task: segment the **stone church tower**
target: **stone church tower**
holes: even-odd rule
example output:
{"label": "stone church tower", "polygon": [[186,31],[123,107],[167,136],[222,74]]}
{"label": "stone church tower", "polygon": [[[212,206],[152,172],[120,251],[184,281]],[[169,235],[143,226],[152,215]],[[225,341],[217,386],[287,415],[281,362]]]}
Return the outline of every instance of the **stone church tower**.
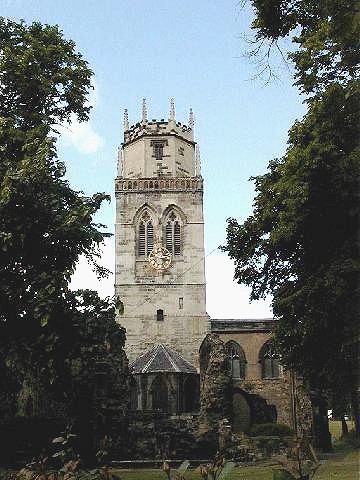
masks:
{"label": "stone church tower", "polygon": [[124,139],[119,154],[117,178],[115,183],[116,205],[116,262],[115,293],[124,304],[124,313],[117,319],[126,329],[127,340],[126,345],[128,357],[131,362],[160,345],[166,347],[158,350],[172,362],[169,352],[174,351],[198,369],[199,361],[199,348],[204,337],[210,331],[210,321],[206,311],[205,298],[203,194],[203,180],[201,176],[199,151],[194,140],[194,118],[191,110],[187,126],[176,121],[174,102],[170,103],[169,120],[148,120],[146,104],[144,99],[141,122],[129,127],[127,110],[124,115]]}

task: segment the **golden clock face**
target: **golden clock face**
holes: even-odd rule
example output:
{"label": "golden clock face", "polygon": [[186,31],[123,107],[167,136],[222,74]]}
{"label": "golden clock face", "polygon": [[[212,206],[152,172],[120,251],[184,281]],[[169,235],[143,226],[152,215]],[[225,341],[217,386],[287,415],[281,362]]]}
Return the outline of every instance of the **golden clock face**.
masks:
{"label": "golden clock face", "polygon": [[171,254],[164,246],[158,245],[153,248],[148,257],[148,260],[151,266],[157,271],[163,271],[169,268],[171,264],[172,258]]}

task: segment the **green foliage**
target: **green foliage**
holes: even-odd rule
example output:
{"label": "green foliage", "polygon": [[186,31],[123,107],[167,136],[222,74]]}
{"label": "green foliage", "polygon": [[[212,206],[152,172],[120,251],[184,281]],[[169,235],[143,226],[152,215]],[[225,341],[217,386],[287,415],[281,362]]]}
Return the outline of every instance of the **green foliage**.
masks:
{"label": "green foliage", "polygon": [[321,98],[313,101],[303,120],[295,123],[289,134],[289,146],[285,157],[270,162],[268,173],[255,178],[257,196],[254,205],[254,214],[240,226],[234,218],[228,221],[228,242],[225,249],[236,263],[235,276],[237,280],[252,287],[251,298],[256,299],[268,293],[273,295],[274,314],[279,319],[276,340],[284,363],[321,388],[342,389],[344,394],[348,391],[356,368],[355,345],[353,341],[357,334],[358,302],[352,301],[359,296],[359,174],[360,152],[358,130],[360,91],[358,81],[345,86],[332,85]]}
{"label": "green foliage", "polygon": [[[267,173],[254,178],[256,191],[253,214],[240,225],[235,219],[228,219],[226,251],[235,262],[235,279],[251,287],[251,299],[257,299],[268,294],[273,295],[273,312],[278,321],[275,341],[285,366],[298,372],[311,387],[324,391],[340,405],[345,405],[355,387],[358,358],[357,352],[359,303],[353,300],[359,298],[360,252],[359,170],[360,156],[359,128],[360,108],[360,84],[358,77],[360,54],[359,42],[360,16],[356,1],[328,0],[323,2],[252,0],[256,17],[252,25],[259,47],[267,43],[270,49],[280,39],[288,36],[292,39],[294,46],[288,56],[294,62],[296,83],[302,92],[307,94],[308,111],[301,121],[296,121],[289,132],[288,147],[284,157],[270,161]],[[353,401],[354,412],[359,410]]]}
{"label": "green foliage", "polygon": [[96,293],[88,291],[70,292],[68,283],[80,255],[85,255],[100,277],[108,273],[96,263],[101,243],[109,234],[102,231],[105,226],[94,223],[93,218],[104,200],[110,200],[103,192],[89,197],[71,189],[65,177],[65,165],[57,158],[55,138],[50,135],[60,123],[74,119],[87,120],[90,108],[86,101],[92,73],[72,42],[64,39],[59,28],[35,23],[28,26],[23,22],[17,23],[0,18],[0,297],[0,401],[1,421],[10,425],[14,415],[66,422],[74,418],[76,431],[81,433],[81,448],[86,452],[91,452],[94,432],[105,427],[109,411],[108,393],[113,406],[121,404],[122,416],[126,408],[126,389],[127,361],[123,351],[124,331],[115,323],[115,307],[112,301],[100,299]]}
{"label": "green foliage", "polygon": [[271,423],[264,424],[253,424],[248,432],[250,436],[277,436],[281,437],[286,436],[292,436],[294,431],[288,426],[283,424]]}
{"label": "green foliage", "polygon": [[1,47],[0,60],[1,83],[0,94],[0,117],[10,119],[12,125],[27,131],[40,125],[45,125],[49,128],[66,120],[71,120],[71,114],[77,116],[80,121],[87,120],[89,112],[91,107],[86,104],[86,97],[91,87],[90,81],[92,73],[80,54],[76,52],[74,42],[63,38],[61,30],[56,26],[43,25],[37,22],[27,25],[23,22],[17,23],[0,17],[0,43]]}
{"label": "green foliage", "polygon": [[295,77],[297,85],[307,94],[317,94],[325,91],[327,87],[333,83],[345,85],[350,80],[355,79],[359,71],[360,51],[359,39],[360,35],[360,14],[358,2],[354,0],[326,0],[319,2],[304,0],[296,1],[274,0],[251,0],[256,16],[251,27],[256,31],[255,39],[259,46],[254,51],[259,53],[259,47],[267,43],[270,49],[273,44],[278,45],[278,40],[289,36],[292,40],[293,47],[287,56],[293,61],[296,71]]}
{"label": "green foliage", "polygon": [[[86,94],[90,87],[91,72],[79,54],[74,51],[74,44],[64,39],[57,27],[43,26],[37,23],[30,25],[0,19],[0,72],[1,78],[0,101],[0,230],[0,337],[7,356],[6,365],[20,369],[41,363],[41,369],[48,369],[48,379],[54,378],[54,368],[48,355],[68,326],[61,325],[68,282],[79,256],[83,254],[93,261],[99,254],[98,247],[107,235],[99,230],[102,226],[93,223],[93,217],[107,195],[98,193],[89,198],[71,189],[64,177],[65,165],[56,158],[55,139],[48,135],[51,128],[56,124],[69,119],[72,113],[81,120],[87,119],[89,107],[85,105]],[[98,268],[100,273],[107,273]]]}

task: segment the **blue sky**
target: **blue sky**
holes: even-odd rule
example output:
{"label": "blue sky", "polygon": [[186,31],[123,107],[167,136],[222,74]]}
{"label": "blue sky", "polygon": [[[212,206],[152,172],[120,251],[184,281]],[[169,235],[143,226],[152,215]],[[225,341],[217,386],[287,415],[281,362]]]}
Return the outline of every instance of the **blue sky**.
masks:
{"label": "blue sky", "polygon": [[[241,221],[252,212],[253,186],[248,177],[264,173],[269,160],[282,155],[286,148],[287,131],[296,118],[301,118],[304,112],[303,100],[292,85],[291,70],[274,57],[271,63],[279,78],[267,85],[262,79],[253,79],[257,66],[242,54],[252,47],[242,38],[250,35],[251,12],[249,8],[239,9],[239,1],[217,0],[184,0],[175,2],[136,0],[57,0],[0,0],[0,14],[5,17],[59,25],[66,37],[74,40],[78,49],[93,69],[95,90],[90,100],[94,107],[89,124],[75,124],[65,131],[59,142],[59,155],[67,164],[67,175],[73,187],[89,194],[102,190],[112,195],[117,149],[122,140],[122,118],[124,108],[128,108],[131,124],[140,119],[142,97],[147,97],[149,118],[167,118],[170,98],[175,98],[177,120],[187,122],[190,105],[194,109],[196,119],[195,136],[201,150],[202,172],[205,182],[204,208],[205,216],[205,246],[207,254],[226,239],[226,218],[235,217]],[[232,282],[232,266],[226,256],[217,251],[207,257],[208,311],[213,318],[270,316],[269,301],[247,304],[248,291]],[[99,284],[91,277],[83,259],[76,275],[75,285],[98,288],[102,294],[111,294],[113,278]],[[101,209],[97,218],[113,232],[115,202]],[[113,267],[113,248],[111,240],[104,249],[104,264]]]}

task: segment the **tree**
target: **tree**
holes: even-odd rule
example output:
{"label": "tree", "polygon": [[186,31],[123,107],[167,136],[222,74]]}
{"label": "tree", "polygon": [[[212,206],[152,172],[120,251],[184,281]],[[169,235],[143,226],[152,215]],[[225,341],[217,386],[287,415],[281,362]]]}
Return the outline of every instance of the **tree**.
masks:
{"label": "tree", "polygon": [[[47,434],[54,421],[66,422],[75,418],[82,441],[81,447],[88,456],[94,445],[94,434],[110,424],[119,425],[115,420],[116,415],[121,419],[126,409],[127,395],[127,360],[123,350],[125,333],[115,322],[115,308],[112,302],[100,299],[96,293],[87,291],[70,292],[68,283],[80,255],[85,255],[100,275],[106,275],[107,271],[96,264],[100,245],[109,234],[102,231],[104,225],[93,223],[94,216],[108,195],[100,193],[87,197],[71,188],[65,178],[65,165],[57,158],[55,133],[58,125],[75,117],[81,121],[87,120],[90,110],[85,98],[91,86],[91,71],[71,41],[65,40],[57,27],[34,23],[29,26],[0,18],[0,282],[0,417],[2,425],[7,424],[14,436],[14,417],[25,420],[43,420]],[[9,452],[14,454],[21,438],[30,432],[21,423],[21,434],[16,436],[13,444],[8,440]],[[100,396],[107,388],[109,395]],[[90,425],[89,435],[83,434]]]}
{"label": "tree", "polygon": [[[346,85],[351,79],[355,79],[359,71],[360,53],[358,41],[360,34],[360,24],[358,6],[356,0],[326,0],[319,2],[315,2],[307,0],[251,0],[255,15],[252,27],[256,33],[253,42],[256,46],[251,53],[257,55],[265,48],[265,58],[269,59],[271,49],[275,46],[280,49],[280,39],[290,36],[295,48],[288,52],[289,59],[294,63],[296,84],[302,92],[312,96],[324,92],[328,86],[334,83]],[[271,69],[271,64],[267,63],[264,68]]]}
{"label": "tree", "polygon": [[357,116],[360,97],[359,90],[348,92],[337,86],[318,102],[314,102],[305,118],[293,126],[289,135],[289,146],[285,156],[270,163],[268,173],[255,178],[257,196],[254,203],[254,214],[241,225],[233,218],[228,221],[226,250],[235,261],[235,279],[252,287],[251,299],[257,299],[269,293],[274,295],[273,305],[275,316],[281,319],[277,333],[277,340],[287,365],[320,386],[334,388],[347,382],[354,359],[346,345],[356,333],[358,303],[354,300],[358,292],[359,254],[359,148],[357,136],[358,127]]}
{"label": "tree", "polygon": [[7,20],[0,19],[0,159],[0,272],[1,278],[0,299],[1,338],[8,347],[13,340],[18,347],[19,338],[34,339],[39,337],[42,328],[56,317],[55,312],[61,308],[62,300],[68,281],[80,254],[84,254],[91,260],[98,254],[98,246],[108,234],[100,232],[101,225],[94,224],[92,218],[107,195],[99,193],[89,198],[71,189],[64,177],[66,167],[56,157],[55,138],[48,135],[56,126],[65,120],[71,120],[72,114],[83,120],[87,119],[90,108],[86,103],[86,95],[91,86],[90,81],[92,73],[87,64],[74,49],[74,42],[64,40],[58,28],[34,23],[29,26]]}
{"label": "tree", "polygon": [[268,43],[269,48],[281,38],[290,35],[297,48],[288,57],[294,62],[296,83],[307,96],[308,110],[302,121],[297,121],[289,131],[288,147],[284,156],[269,163],[268,172],[255,178],[256,195],[253,214],[241,225],[234,219],[228,219],[226,251],[235,262],[235,279],[252,287],[251,299],[257,299],[269,293],[273,296],[273,310],[278,322],[275,338],[285,366],[293,369],[304,377],[311,389],[318,388],[330,398],[335,395],[345,398],[352,393],[354,409],[358,411],[358,400],[354,396],[357,380],[358,357],[357,353],[359,305],[359,247],[359,164],[360,160],[359,127],[360,83],[356,76],[360,57],[358,43],[359,17],[355,15],[355,2],[329,1],[317,3],[304,1],[293,2],[253,0],[256,17],[252,25],[256,32],[255,42]]}
{"label": "tree", "polygon": [[42,125],[50,128],[66,120],[70,122],[72,113],[81,121],[87,120],[91,108],[85,101],[91,85],[91,78],[92,72],[81,55],[75,51],[75,43],[63,38],[61,30],[56,26],[43,25],[35,22],[28,26],[23,22],[17,23],[0,17],[0,117],[10,119],[13,126],[26,130]]}
{"label": "tree", "polygon": [[99,440],[105,436],[113,439],[112,455],[118,458],[124,454],[126,425],[125,418],[129,402],[128,385],[128,361],[124,351],[125,337],[125,329],[115,322],[115,305],[113,301],[108,299],[100,299],[96,291],[85,290],[79,290],[75,292],[68,292],[67,301],[69,319],[72,329],[70,338],[65,338],[61,349],[57,349],[54,359],[63,367],[62,373],[57,379],[53,389],[63,394],[63,398],[67,406],[67,416],[74,421],[74,430],[79,436],[78,449],[82,459],[90,461],[94,459],[94,454],[99,448]]}

